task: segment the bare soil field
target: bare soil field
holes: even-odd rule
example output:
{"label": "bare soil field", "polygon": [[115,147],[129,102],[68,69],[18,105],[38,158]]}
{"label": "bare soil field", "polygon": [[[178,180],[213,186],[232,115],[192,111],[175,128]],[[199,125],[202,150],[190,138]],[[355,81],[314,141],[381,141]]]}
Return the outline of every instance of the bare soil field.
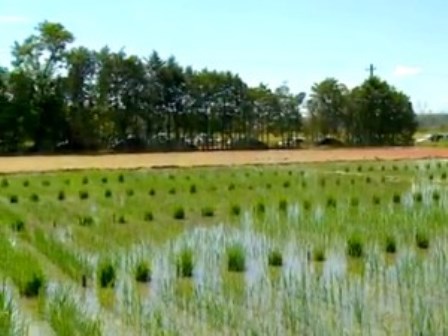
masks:
{"label": "bare soil field", "polygon": [[0,157],[0,173],[37,172],[64,170],[99,169],[125,169],[148,168],[179,167],[212,166],[241,165],[248,164],[282,164],[306,162],[364,161],[369,160],[396,160],[415,159],[448,158],[448,149],[417,147],[402,147],[398,148],[339,149],[278,150],[258,151],[199,152],[179,153],[124,154],[106,155],[71,155],[49,156],[32,156]]}

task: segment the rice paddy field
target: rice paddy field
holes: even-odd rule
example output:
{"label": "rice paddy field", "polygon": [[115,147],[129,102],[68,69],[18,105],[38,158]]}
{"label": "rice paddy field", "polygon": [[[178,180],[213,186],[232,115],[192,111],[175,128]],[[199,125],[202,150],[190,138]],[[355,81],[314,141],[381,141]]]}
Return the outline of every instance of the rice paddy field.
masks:
{"label": "rice paddy field", "polygon": [[447,220],[448,198],[448,160],[415,160],[411,161],[376,161],[204,168],[113,170],[86,170],[73,172],[13,173],[0,176],[0,335],[349,335],[448,335],[448,229]]}

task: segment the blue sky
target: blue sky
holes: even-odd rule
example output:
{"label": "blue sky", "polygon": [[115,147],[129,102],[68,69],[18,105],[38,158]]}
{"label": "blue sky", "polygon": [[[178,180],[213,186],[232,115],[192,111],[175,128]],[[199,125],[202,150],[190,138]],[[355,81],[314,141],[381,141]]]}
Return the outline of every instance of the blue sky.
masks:
{"label": "blue sky", "polygon": [[412,97],[416,110],[448,111],[448,96],[446,92],[448,81],[448,45],[446,41],[448,34],[448,0],[312,0],[229,0],[223,1],[187,0],[0,0],[0,65],[9,65],[11,44],[16,40],[20,41],[32,33],[36,24],[44,20],[61,22],[76,36],[76,44],[98,49],[106,44],[116,50],[124,47],[126,52],[146,56],[156,49],[162,57],[174,55],[181,65],[237,72],[251,86],[263,82],[274,88],[286,81],[293,91],[308,91],[312,84],[329,76],[335,77],[351,87],[363,81],[368,74],[366,69],[372,61],[377,68],[377,74]]}

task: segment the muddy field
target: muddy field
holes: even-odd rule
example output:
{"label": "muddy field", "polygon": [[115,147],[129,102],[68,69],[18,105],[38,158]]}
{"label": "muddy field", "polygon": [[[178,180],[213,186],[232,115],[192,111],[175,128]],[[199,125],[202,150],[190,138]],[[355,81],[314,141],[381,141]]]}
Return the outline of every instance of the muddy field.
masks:
{"label": "muddy field", "polygon": [[0,172],[6,173],[19,172],[33,172],[63,170],[90,169],[119,169],[170,167],[182,167],[228,165],[289,163],[309,162],[344,161],[385,160],[419,159],[438,158],[448,158],[448,149],[416,147],[412,148],[381,148],[359,149],[339,149],[264,151],[203,152],[183,153],[130,154],[89,156],[85,155],[13,157],[0,157]]}

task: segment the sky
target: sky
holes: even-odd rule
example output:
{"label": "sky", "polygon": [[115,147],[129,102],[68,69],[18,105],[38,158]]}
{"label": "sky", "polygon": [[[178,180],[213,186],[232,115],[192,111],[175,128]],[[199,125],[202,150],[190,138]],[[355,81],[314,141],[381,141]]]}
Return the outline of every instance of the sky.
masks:
{"label": "sky", "polygon": [[448,112],[448,44],[446,40],[448,33],[448,0],[228,0],[224,1],[200,0],[0,0],[0,65],[9,66],[11,59],[11,47],[14,41],[22,41],[33,32],[38,23],[45,20],[62,23],[76,38],[74,44],[98,50],[105,45],[117,51],[123,48],[127,53],[147,57],[154,49],[164,58],[174,55],[181,65],[201,69],[229,70],[240,75],[249,85],[257,85],[262,82],[274,88],[286,83],[294,92],[309,92],[312,85],[328,77],[335,77],[350,88],[362,83],[368,76],[367,68],[372,62],[376,68],[376,74],[410,96],[417,112]]}

